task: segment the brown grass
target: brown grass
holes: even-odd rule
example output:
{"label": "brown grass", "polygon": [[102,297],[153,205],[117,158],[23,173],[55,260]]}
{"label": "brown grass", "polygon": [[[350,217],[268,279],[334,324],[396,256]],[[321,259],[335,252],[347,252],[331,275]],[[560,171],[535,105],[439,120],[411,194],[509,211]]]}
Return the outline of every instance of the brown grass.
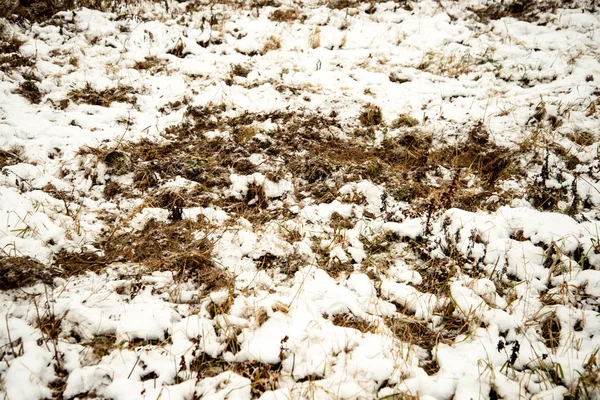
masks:
{"label": "brown grass", "polygon": [[561,326],[560,322],[555,314],[551,314],[546,317],[541,323],[540,332],[544,340],[547,347],[553,350],[559,346],[560,342],[560,334]]}
{"label": "brown grass", "polygon": [[0,18],[9,18],[18,21],[26,20],[31,21],[40,22],[48,20],[57,12],[71,9],[75,6],[75,2],[72,0],[57,0],[53,1],[47,0],[32,0],[25,2],[26,1],[8,0],[3,0],[0,3]]}
{"label": "brown grass", "polygon": [[[21,67],[32,67],[34,64],[34,60],[29,57],[25,57],[19,52],[19,48],[24,44],[24,41],[17,37],[10,29],[8,24],[2,24],[0,21],[0,71],[6,73],[10,73]],[[3,8],[0,2],[0,10],[7,10],[7,8]],[[0,11],[0,19],[2,16],[2,11]]]}
{"label": "brown grass", "polygon": [[467,54],[452,53],[445,55],[436,51],[429,51],[424,56],[417,68],[434,74],[452,78],[457,78],[462,75],[469,73],[476,62]]}
{"label": "brown grass", "polygon": [[231,371],[246,378],[250,379],[251,383],[251,392],[253,396],[257,398],[267,391],[271,391],[278,388],[278,380],[280,368],[280,364],[273,365],[256,361],[248,361],[244,362],[236,362],[231,365]]}
{"label": "brown grass", "polygon": [[5,290],[18,288],[32,285],[39,281],[46,283],[51,283],[55,275],[51,269],[36,261],[28,257],[0,257],[0,290]]}
{"label": "brown grass", "polygon": [[363,126],[370,126],[377,125],[381,124],[383,120],[381,108],[373,104],[367,104],[363,109],[359,117],[359,120]]}
{"label": "brown grass", "polygon": [[195,238],[195,232],[206,227],[204,223],[196,221],[183,220],[167,223],[161,223],[151,220],[146,225],[142,231],[130,233],[116,233],[100,244],[106,254],[106,259],[112,261],[123,261],[140,263],[150,271],[163,271],[167,270],[176,272],[175,280],[178,282],[191,280],[197,283],[206,291],[218,290],[232,285],[232,278],[224,271],[217,268],[211,260],[212,244],[207,238]]}
{"label": "brown grass", "polygon": [[155,74],[164,71],[166,68],[166,61],[159,58],[155,56],[148,56],[142,61],[136,61],[133,68],[139,71],[146,71],[151,74]]}
{"label": "brown grass", "polygon": [[[261,154],[268,160],[280,159],[276,169],[268,178],[277,181],[289,173],[296,177],[296,193],[301,198],[312,196],[318,202],[329,202],[338,197],[336,188],[345,183],[367,178],[379,184],[385,184],[392,197],[413,203],[430,204],[430,197],[437,207],[463,206],[470,210],[480,206],[497,188],[496,183],[520,173],[514,162],[514,152],[496,146],[489,140],[487,130],[481,125],[473,126],[463,144],[433,150],[431,137],[408,127],[400,137],[385,140],[380,148],[369,147],[363,140],[364,128],[358,128],[352,140],[337,139],[329,133],[331,129],[338,129],[342,127],[335,117],[297,112],[276,112],[264,114],[244,113],[234,117],[223,117],[226,107],[221,104],[205,107],[187,107],[184,122],[165,131],[165,142],[159,143],[143,140],[133,143],[122,143],[118,150],[103,148],[84,151],[97,157],[106,163],[114,174],[134,173],[134,186],[146,192],[151,192],[165,180],[180,176],[199,183],[197,187],[182,194],[184,207],[216,204],[230,211],[251,214],[248,208],[265,210],[270,201],[264,195],[262,188],[251,187],[245,200],[220,198],[220,189],[229,185],[229,176],[232,170],[241,175],[253,174],[259,169],[248,160],[251,154]],[[434,188],[425,183],[425,173],[436,170],[440,165],[455,171],[456,180],[447,188]],[[269,141],[258,140],[255,135],[260,132],[254,125],[269,119],[278,124],[279,130],[269,133]],[[379,109],[373,105],[363,112],[362,119],[366,124],[381,123]],[[206,139],[202,133],[216,129],[229,132],[232,139]],[[475,174],[483,191],[473,191],[461,177]],[[299,149],[305,150],[308,157],[297,157]],[[334,180],[335,185],[325,184],[328,179]],[[151,193],[150,200],[158,194]]]}
{"label": "brown grass", "polygon": [[358,330],[363,333],[376,333],[378,328],[377,324],[363,320],[351,314],[337,314],[334,316],[332,321],[334,325],[348,328],[352,328]]}
{"label": "brown grass", "polygon": [[296,8],[278,8],[271,13],[269,17],[270,21],[292,23],[297,20],[303,21],[306,17],[302,14],[300,10]]}
{"label": "brown grass", "polygon": [[495,2],[486,7],[473,7],[468,9],[482,22],[486,23],[492,20],[497,20],[503,18],[510,17],[521,20],[531,22],[537,21],[541,13],[555,13],[558,6],[568,8],[570,4],[576,2],[551,0],[513,0],[505,2]]}
{"label": "brown grass", "polygon": [[418,120],[414,118],[407,114],[400,114],[397,119],[395,119],[392,123],[391,127],[394,128],[407,127],[409,128],[417,126],[419,124]]}
{"label": "brown grass", "polygon": [[0,149],[0,169],[6,166],[17,164],[24,161],[23,149],[18,147],[14,147],[16,148],[11,148],[6,150]]}
{"label": "brown grass", "polygon": [[281,39],[278,37],[274,36],[270,36],[266,41],[263,46],[263,48],[261,51],[261,55],[263,55],[271,51],[277,50],[281,48]]}
{"label": "brown grass", "polygon": [[71,100],[77,104],[86,104],[105,107],[109,106],[114,102],[134,104],[136,103],[135,90],[128,86],[119,86],[102,90],[97,90],[88,82],[83,89],[74,89],[69,92],[68,95]]}

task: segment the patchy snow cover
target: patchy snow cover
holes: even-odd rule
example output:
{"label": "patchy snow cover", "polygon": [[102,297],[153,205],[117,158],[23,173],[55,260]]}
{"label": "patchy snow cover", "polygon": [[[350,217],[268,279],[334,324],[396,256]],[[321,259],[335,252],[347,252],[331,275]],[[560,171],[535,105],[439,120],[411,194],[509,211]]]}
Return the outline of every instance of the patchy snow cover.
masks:
{"label": "patchy snow cover", "polygon": [[[24,28],[5,22],[12,35],[24,41],[18,52],[30,58],[42,101],[32,104],[17,90],[26,77],[17,71],[0,69],[0,143],[2,166],[0,193],[0,244],[6,260],[24,256],[44,267],[62,268],[50,281],[0,291],[0,397],[9,399],[80,398],[141,399],[294,399],[298,398],[545,399],[600,397],[598,353],[600,340],[600,198],[598,136],[600,13],[584,8],[548,10],[530,22],[508,16],[482,24],[472,10],[494,2],[446,1],[367,3],[344,9],[326,6],[336,2],[285,2],[285,7],[238,7],[169,2],[169,12],[157,4],[140,4],[131,18],[84,8],[58,14],[55,21]],[[254,173],[241,173],[230,161],[225,188],[179,175],[146,190],[157,177],[151,168],[116,173],[134,161],[123,155],[130,140],[157,141],[188,117],[185,106],[227,105],[222,114],[197,117],[206,126],[218,126],[219,118],[292,111],[334,114],[343,125],[324,128],[329,138],[354,141],[348,131],[367,102],[378,105],[384,125],[372,129],[369,147],[385,149],[386,140],[403,137],[412,123],[432,136],[431,149],[465,142],[463,127],[483,123],[491,133],[485,144],[512,149],[527,144],[533,148],[514,163],[522,172],[521,180],[511,177],[500,184],[514,199],[481,190],[474,195],[488,196],[489,209],[413,207],[414,192],[394,192],[376,180],[377,167],[349,183],[314,167],[315,180],[278,173],[284,159],[276,152],[247,154]],[[145,253],[168,259],[166,241],[179,243],[181,230],[146,247],[134,238],[125,243],[139,261],[114,259],[102,268],[71,275],[55,262],[59,254],[97,254],[119,235],[155,234],[157,224],[193,227],[190,240],[211,244],[210,250],[182,248],[183,266],[178,271],[144,266]],[[237,132],[208,128],[201,135],[210,141],[255,141],[260,149],[272,147],[281,122],[269,118],[244,124]],[[104,105],[75,100],[74,91],[111,91],[123,86],[135,94],[135,102],[124,97]],[[420,178],[442,191],[437,206],[453,195],[454,172],[441,165]],[[523,193],[522,186],[533,181],[536,190],[558,194],[553,207],[535,206],[537,192]],[[213,163],[192,155],[178,164],[196,172],[215,171]],[[212,282],[210,274],[183,279],[200,261],[210,259],[210,273],[222,273]],[[297,159],[325,157],[297,148]],[[467,189],[478,185],[476,176],[466,171]],[[317,180],[323,183],[318,196],[306,189]],[[82,258],[82,265],[98,266],[96,261]],[[407,125],[392,123],[400,114]],[[115,195],[113,185],[128,188]],[[190,206],[186,200],[207,197]]]}

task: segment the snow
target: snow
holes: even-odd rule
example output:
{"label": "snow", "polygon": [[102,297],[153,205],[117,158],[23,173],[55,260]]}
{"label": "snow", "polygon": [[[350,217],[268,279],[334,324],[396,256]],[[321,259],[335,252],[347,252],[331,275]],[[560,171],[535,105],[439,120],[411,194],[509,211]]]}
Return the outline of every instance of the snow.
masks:
{"label": "snow", "polygon": [[[277,7],[233,7],[218,1],[211,7],[190,2],[146,3],[132,5],[128,16],[82,8],[57,14],[56,22],[34,23],[28,28],[3,21],[23,43],[19,54],[33,58],[32,71],[0,69],[0,160],[17,155],[18,161],[3,164],[0,185],[0,261],[26,256],[51,273],[52,280],[0,291],[0,398],[30,400],[50,398],[165,399],[415,398],[426,399],[573,399],[581,377],[598,371],[600,282],[600,185],[598,177],[598,101],[600,13],[584,8],[547,10],[531,21],[508,17],[481,24],[470,8],[494,3],[471,0],[410,2],[410,9],[393,2],[364,4],[340,10],[315,0],[287,3],[305,17],[283,22],[268,18]],[[469,194],[488,197],[489,209],[441,205],[448,194],[455,171],[442,165],[422,176],[432,193],[424,205],[413,191],[397,200],[391,186],[348,162],[343,175],[326,169],[318,183],[330,194],[314,195],[307,180],[280,170],[282,159],[272,140],[282,127],[276,113],[335,115],[339,124],[322,128],[330,140],[363,140],[368,149],[384,150],[385,140],[403,137],[409,128],[390,125],[402,113],[418,120],[416,131],[431,136],[430,150],[466,143],[469,129],[480,123],[490,131],[489,149],[509,149],[521,176],[499,182],[497,189],[482,188],[480,178],[463,168],[460,183]],[[148,161],[130,160],[141,168],[118,175],[99,149],[123,149],[133,140],[169,143],[168,129],[186,121],[188,107],[225,104],[226,112],[200,117],[213,128],[201,132],[206,142],[244,140],[218,124],[226,116],[269,115],[245,125],[257,150],[246,155],[255,172],[245,173],[226,163],[223,188],[204,178],[217,178],[210,162],[196,167],[207,174],[179,174],[146,190],[134,186],[135,174],[146,171]],[[101,248],[125,235],[142,235],[148,226],[169,225],[178,210],[183,224],[194,225],[193,238],[210,242],[210,271],[223,273],[214,284],[199,271],[174,271],[116,259],[107,264],[71,275],[66,265],[56,265],[59,254],[102,254]],[[99,106],[68,101],[66,107],[56,106],[75,89],[109,90],[124,85],[134,88],[135,101]],[[367,102],[381,107],[383,122],[358,139],[358,117]],[[559,193],[555,207],[536,207],[526,187]],[[32,104],[15,90],[25,78],[33,80],[43,95],[40,104]],[[195,204],[174,207],[156,204],[154,196],[187,193]],[[300,148],[292,152],[299,161],[324,158]],[[135,67],[152,55],[158,62],[158,70]],[[110,182],[126,187],[115,199],[106,194]],[[232,73],[236,64],[252,67],[246,77]],[[166,248],[146,248],[141,250],[168,258]],[[574,139],[578,131],[592,134],[592,143]],[[160,157],[176,157],[189,150],[182,147]],[[589,387],[592,399],[600,398],[600,387]],[[545,110],[539,121],[532,117],[541,106]]]}

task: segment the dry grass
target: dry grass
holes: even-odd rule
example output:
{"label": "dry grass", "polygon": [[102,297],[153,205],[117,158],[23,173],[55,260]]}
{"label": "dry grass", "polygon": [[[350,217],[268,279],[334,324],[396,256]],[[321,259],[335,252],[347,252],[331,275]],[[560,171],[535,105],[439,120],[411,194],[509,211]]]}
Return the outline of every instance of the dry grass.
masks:
{"label": "dry grass", "polygon": [[474,61],[469,54],[460,54],[456,52],[445,55],[442,54],[437,51],[428,51],[424,56],[417,68],[434,74],[452,78],[457,78],[462,75],[469,73],[474,65]]}
{"label": "dry grass", "polygon": [[590,400],[597,399],[600,389],[600,349],[596,349],[587,359],[583,366],[583,371],[579,371],[579,378],[571,386],[570,390],[565,394],[564,399],[569,400]]}
{"label": "dry grass", "polygon": [[560,342],[560,335],[561,325],[559,320],[555,314],[551,314],[546,316],[542,322],[540,327],[540,331],[541,335],[544,339],[546,346],[551,349],[554,350],[559,346]]}
{"label": "dry grass", "polygon": [[[0,72],[9,73],[14,71],[21,67],[32,67],[34,64],[34,60],[29,57],[25,57],[19,52],[19,48],[25,43],[12,32],[10,26],[7,24],[3,24],[0,20]],[[0,4],[0,10],[4,9],[1,2]],[[1,15],[2,11],[0,11],[0,19]]]}
{"label": "dry grass", "polygon": [[251,72],[251,68],[243,65],[241,64],[234,64],[231,68],[231,73],[232,75],[241,77],[246,78],[249,74]]}
{"label": "dry grass", "polygon": [[306,17],[302,13],[299,8],[278,8],[271,13],[269,17],[270,21],[292,23],[295,21],[300,20],[302,23]]}
{"label": "dry grass", "polygon": [[271,51],[277,50],[281,48],[281,40],[279,37],[275,36],[270,36],[265,42],[261,51],[261,55],[263,55]]}
{"label": "dry grass", "polygon": [[271,391],[278,388],[278,382],[280,368],[280,364],[269,364],[256,361],[249,361],[245,362],[233,363],[231,366],[231,371],[251,380],[251,392],[253,397],[257,398],[267,391]]}
{"label": "dry grass", "polygon": [[91,347],[93,354],[99,359],[105,356],[110,354],[117,346],[116,336],[110,335],[99,335],[92,338],[92,339],[87,345]]}
{"label": "dry grass", "polygon": [[[482,125],[473,126],[462,144],[433,150],[431,137],[407,126],[400,137],[384,140],[380,148],[369,147],[362,138],[370,127],[359,128],[351,140],[339,140],[329,132],[342,127],[335,117],[297,112],[276,112],[264,114],[246,113],[233,117],[223,117],[226,106],[188,107],[182,124],[168,128],[164,134],[166,141],[159,143],[143,140],[133,143],[122,143],[118,150],[105,148],[85,149],[80,153],[91,154],[108,165],[113,174],[133,173],[135,187],[150,194],[150,199],[155,199],[157,186],[166,180],[180,176],[198,183],[197,188],[180,193],[183,200],[182,207],[217,205],[236,213],[251,214],[250,209],[266,210],[269,201],[260,187],[251,187],[245,199],[223,199],[220,190],[228,186],[231,172],[247,176],[259,170],[250,160],[250,154],[261,154],[268,160],[279,160],[269,178],[276,181],[291,173],[297,179],[296,192],[301,198],[311,197],[320,202],[329,202],[338,197],[336,188],[345,183],[367,178],[379,184],[384,184],[392,197],[417,204],[430,204],[432,200],[437,207],[463,206],[470,210],[482,204],[491,193],[498,190],[496,183],[520,173],[514,162],[515,152],[495,146],[490,140],[488,132]],[[455,172],[456,180],[447,188],[434,188],[425,183],[425,173],[437,170],[440,165]],[[380,110],[377,106],[367,106],[361,115],[361,122],[367,125],[382,124]],[[256,138],[259,131],[254,125],[267,120],[277,123],[280,129],[269,133],[269,141]],[[476,176],[485,192],[467,188],[467,182],[460,178],[469,174]],[[206,139],[203,133],[216,129],[230,133],[231,139]],[[118,196],[118,188],[112,184],[108,196]],[[297,157],[298,149],[303,149],[309,157]],[[404,116],[404,126],[415,122]],[[269,216],[260,210],[260,218]],[[333,180],[335,184],[327,184],[326,180]]]}
{"label": "dry grass", "polygon": [[321,46],[321,31],[319,26],[316,26],[311,32],[309,38],[309,44],[312,49],[315,49]]}
{"label": "dry grass", "polygon": [[332,321],[334,325],[358,330],[363,333],[376,333],[378,329],[377,324],[363,320],[351,314],[336,314]]}
{"label": "dry grass", "polygon": [[381,124],[383,120],[381,108],[373,104],[367,104],[363,109],[359,117],[359,120],[363,126],[370,126],[377,125]]}
{"label": "dry grass", "polygon": [[39,281],[46,283],[51,283],[54,276],[56,276],[56,272],[40,263],[28,257],[0,257],[0,290],[5,290],[18,288],[28,286],[34,284]]}
{"label": "dry grass", "polygon": [[394,120],[391,125],[392,128],[397,128],[406,127],[411,128],[416,126],[419,124],[418,120],[414,118],[407,114],[400,114],[397,119]]}
{"label": "dry grass", "polygon": [[0,169],[6,166],[17,164],[24,161],[24,153],[22,148],[17,147],[11,148],[6,150],[0,149]]}
{"label": "dry grass", "polygon": [[139,71],[146,71],[150,74],[156,74],[162,72],[166,70],[166,61],[155,56],[148,56],[142,61],[136,61],[133,68]]}
{"label": "dry grass", "polygon": [[[368,13],[372,13],[375,4],[385,2],[385,0],[371,0],[367,2],[362,0],[324,0],[324,5],[328,7],[328,8],[342,10],[342,9],[359,7],[364,4],[369,4],[367,11]],[[402,0],[398,2],[401,7],[411,12],[412,8],[410,5],[410,1]]]}
{"label": "dry grass", "polygon": [[497,20],[503,18],[510,17],[525,21],[532,22],[537,21],[542,13],[555,13],[558,6],[568,8],[570,4],[576,4],[576,2],[570,1],[544,0],[513,0],[504,2],[495,2],[485,7],[473,7],[469,9],[481,22],[486,23],[492,20]]}
{"label": "dry grass", "polygon": [[105,107],[109,106],[114,102],[134,104],[136,103],[135,90],[128,86],[122,85],[102,90],[96,90],[88,81],[84,88],[71,90],[68,94],[68,97],[77,104],[86,104]]}
{"label": "dry grass", "polygon": [[39,22],[45,21],[51,18],[56,12],[72,9],[76,6],[74,0],[57,0],[53,1],[47,0],[32,0],[27,2],[15,0],[3,0],[0,3],[0,18],[8,18],[19,21],[25,20]]}

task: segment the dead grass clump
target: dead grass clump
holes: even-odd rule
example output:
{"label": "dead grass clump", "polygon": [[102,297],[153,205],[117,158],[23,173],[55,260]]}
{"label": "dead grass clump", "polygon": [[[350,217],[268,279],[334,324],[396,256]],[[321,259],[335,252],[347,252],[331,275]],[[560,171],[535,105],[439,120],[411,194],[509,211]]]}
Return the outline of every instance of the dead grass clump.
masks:
{"label": "dead grass clump", "polygon": [[241,64],[235,64],[231,67],[231,71],[232,75],[241,77],[246,78],[249,74],[251,72],[251,68],[248,67]]}
{"label": "dead grass clump", "polygon": [[7,150],[0,149],[0,169],[6,166],[17,164],[23,162],[24,158],[23,149],[18,147]]}
{"label": "dead grass clump", "polygon": [[207,238],[197,237],[197,232],[205,227],[204,223],[190,220],[179,220],[168,223],[160,223],[153,220],[147,222],[142,231],[117,234],[99,245],[105,252],[107,260],[140,263],[151,271],[172,271],[176,273],[175,281],[186,281],[191,280],[198,283],[205,291],[217,290],[231,286],[232,280],[226,271],[216,268],[211,258],[213,244]]}
{"label": "dead grass clump", "polygon": [[281,39],[278,37],[274,36],[270,36],[265,42],[261,51],[261,55],[263,55],[271,51],[280,49],[281,47]]}
{"label": "dead grass clump", "polygon": [[436,361],[432,358],[432,351],[440,341],[445,342],[447,341],[442,337],[441,332],[435,332],[424,322],[409,318],[384,317],[385,323],[391,330],[396,338],[403,342],[417,345],[426,350],[430,356],[424,360],[419,360],[420,365],[428,375],[433,375],[439,370],[439,366]]}
{"label": "dead grass clump", "polygon": [[198,355],[190,362],[190,371],[197,373],[197,380],[214,377],[226,371],[230,370],[231,364],[227,362],[221,358],[213,358],[203,352],[199,349],[193,351]]}
{"label": "dead grass clump", "polygon": [[121,151],[116,150],[112,150],[105,153],[104,160],[105,164],[109,167],[109,171],[117,175],[122,175],[132,171],[132,163],[128,155]]}
{"label": "dead grass clump", "polygon": [[54,256],[53,265],[56,269],[55,272],[55,276],[66,278],[83,274],[87,272],[93,272],[98,273],[108,265],[108,259],[104,257],[92,252],[70,253],[64,250],[62,250]]}
{"label": "dead grass clump", "polygon": [[411,115],[405,114],[401,114],[392,122],[391,126],[392,128],[411,127],[417,126],[419,123],[417,119],[410,116]]}
{"label": "dead grass clump", "polygon": [[160,59],[155,56],[147,56],[144,60],[140,61],[136,61],[133,68],[139,71],[146,71],[151,74],[155,74],[164,71],[166,68],[166,64],[165,60]]}
{"label": "dead grass clump", "polygon": [[61,325],[62,319],[58,318],[52,313],[48,313],[39,317],[37,323],[37,328],[44,334],[47,339],[57,340],[59,335],[61,332]]}
{"label": "dead grass clump", "polygon": [[171,49],[167,51],[167,53],[179,58],[185,58],[185,57],[188,53],[186,50],[185,44],[181,38],[179,38],[179,39]]}
{"label": "dead grass clump", "polygon": [[455,52],[445,55],[433,50],[426,53],[420,63],[416,68],[425,71],[435,74],[455,79],[470,72],[475,62],[468,53],[462,53]]}
{"label": "dead grass clump", "polygon": [[13,93],[18,94],[24,97],[28,100],[33,104],[39,104],[43,96],[41,92],[34,81],[30,79],[26,79],[26,80],[20,83],[19,88],[13,91]]}
{"label": "dead grass clump", "polygon": [[[14,71],[20,67],[32,67],[34,64],[34,60],[30,57],[24,57],[19,51],[20,48],[25,42],[19,38],[12,32],[10,32],[10,28],[8,24],[0,24],[0,71],[7,73]],[[5,8],[3,7],[1,1],[6,1],[10,2],[12,0],[0,0],[0,18],[2,17],[2,13],[4,10],[7,14],[11,11],[8,11],[9,7]]]}
{"label": "dead grass clump", "polygon": [[69,92],[68,95],[71,100],[77,104],[86,104],[105,107],[109,106],[114,102],[133,104],[136,104],[135,90],[129,86],[122,85],[112,88],[101,90],[97,90],[88,82],[83,89],[74,89]]}
{"label": "dead grass clump", "polygon": [[586,131],[577,130],[568,135],[569,139],[575,143],[581,146],[588,146],[592,145],[597,142],[595,136],[592,132]]}
{"label": "dead grass clump", "polygon": [[87,345],[91,348],[94,355],[100,359],[105,356],[110,354],[117,346],[116,340],[116,336],[104,335],[99,335],[93,337],[91,341]]}
{"label": "dead grass clump", "polygon": [[380,107],[373,104],[367,104],[363,109],[359,117],[359,121],[360,121],[362,125],[367,126],[379,125],[383,121],[382,112]]}
{"label": "dead grass clump", "polygon": [[[183,194],[185,207],[217,205],[237,215],[247,216],[257,222],[275,217],[268,208],[272,201],[266,198],[263,188],[251,186],[245,199],[225,199],[220,189],[229,186],[231,172],[248,176],[260,168],[249,161],[252,154],[260,154],[266,161],[266,165],[277,168],[269,178],[276,181],[290,175],[294,177],[295,191],[299,198],[313,198],[317,202],[329,202],[339,197],[337,189],[346,183],[367,179],[379,184],[384,184],[391,195],[405,201],[420,202],[430,197],[436,207],[467,203],[474,208],[486,199],[471,183],[458,178],[474,174],[488,193],[493,193],[496,181],[509,176],[512,170],[511,153],[492,144],[484,127],[476,126],[463,144],[432,150],[432,137],[417,130],[406,129],[402,136],[384,141],[381,147],[375,149],[364,138],[362,130],[372,127],[359,128],[352,140],[339,139],[335,133],[343,128],[335,116],[298,112],[245,113],[230,116],[224,104],[199,107],[187,107],[182,124],[167,128],[164,134],[164,141],[157,143],[146,140],[121,144],[118,151],[111,153],[105,149],[93,154],[111,166],[113,173],[134,172],[134,188],[151,193],[148,198],[160,204],[159,193],[152,192],[161,182],[180,176],[198,183],[196,188]],[[447,187],[432,187],[425,178],[427,173],[433,173],[441,167],[452,170],[457,178]],[[381,109],[371,105],[363,112],[363,120],[367,125],[381,123]],[[277,129],[269,132],[259,132],[256,125],[268,120],[277,125]],[[216,130],[229,133],[228,137],[206,138],[205,133]],[[405,117],[404,125],[412,121]],[[115,160],[107,159],[109,153]]]}
{"label": "dead grass clump", "polygon": [[123,193],[123,189],[121,185],[119,183],[115,182],[107,182],[105,186],[103,192],[104,196],[108,199],[110,200],[114,198],[118,195],[122,193]]}
{"label": "dead grass clump", "polygon": [[552,13],[556,12],[557,7],[565,7],[570,2],[565,2],[553,0],[513,0],[506,2],[492,2],[489,6],[480,8],[470,7],[469,11],[473,12],[481,22],[486,23],[492,20],[497,20],[502,18],[509,17],[529,22],[537,21],[541,13]]}
{"label": "dead grass clump", "polygon": [[296,8],[278,8],[271,13],[269,17],[270,21],[292,23],[297,20],[303,22],[306,17],[302,14],[300,10]]}
{"label": "dead grass clump", "polygon": [[583,371],[578,371],[579,377],[571,386],[570,390],[564,395],[564,399],[569,400],[590,400],[595,399],[600,391],[600,349],[596,349],[588,358],[583,365]]}
{"label": "dead grass clump", "polygon": [[32,285],[40,281],[49,284],[55,275],[50,268],[45,266],[37,261],[27,257],[0,257],[0,290],[6,290],[19,288]]}
{"label": "dead grass clump", "polygon": [[278,389],[278,381],[281,365],[279,364],[269,364],[258,361],[247,361],[245,362],[235,362],[231,364],[231,371],[248,379],[251,381],[251,392],[253,397],[257,398],[267,391],[272,391]]}
{"label": "dead grass clump", "polygon": [[560,334],[561,326],[560,322],[558,318],[555,314],[551,314],[545,318],[541,324],[540,333],[544,340],[547,347],[553,350],[559,346],[560,342]]}
{"label": "dead grass clump", "polygon": [[0,18],[5,18],[18,21],[22,21],[25,20],[35,22],[42,22],[52,18],[57,12],[73,9],[75,5],[75,0],[56,0],[52,1],[48,0],[30,0],[26,1],[6,0],[2,0],[0,3]]}
{"label": "dead grass clump", "polygon": [[358,330],[363,333],[377,333],[377,324],[363,320],[351,314],[344,313],[346,314],[337,314],[334,316],[332,321],[334,325],[348,328],[352,328]]}

